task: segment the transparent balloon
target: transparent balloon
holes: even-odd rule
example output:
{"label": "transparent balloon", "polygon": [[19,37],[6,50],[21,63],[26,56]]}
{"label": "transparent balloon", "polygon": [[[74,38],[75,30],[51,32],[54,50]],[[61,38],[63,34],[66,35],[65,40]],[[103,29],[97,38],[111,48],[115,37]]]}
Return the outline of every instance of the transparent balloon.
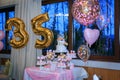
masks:
{"label": "transparent balloon", "polygon": [[81,45],[78,49],[78,55],[81,60],[85,62],[89,59],[90,55],[90,50],[88,46],[86,45]]}
{"label": "transparent balloon", "polygon": [[108,25],[110,22],[110,17],[108,17],[104,14],[103,16],[102,13],[96,21],[97,27],[98,25],[99,30],[101,30],[108,26]]}
{"label": "transparent balloon", "polygon": [[[108,27],[109,24],[113,22],[111,21],[114,21],[114,16],[113,18],[114,14],[114,7],[112,7],[114,4],[106,2],[105,0],[101,0],[99,1],[100,7],[100,14],[96,21],[96,23],[99,29],[101,30],[107,27]],[[104,3],[104,4],[103,5],[103,3]]]}

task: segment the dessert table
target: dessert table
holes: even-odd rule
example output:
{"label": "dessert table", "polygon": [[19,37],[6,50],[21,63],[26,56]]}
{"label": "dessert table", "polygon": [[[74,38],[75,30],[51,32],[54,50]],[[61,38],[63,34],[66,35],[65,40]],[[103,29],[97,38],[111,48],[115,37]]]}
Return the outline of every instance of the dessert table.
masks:
{"label": "dessert table", "polygon": [[52,71],[45,69],[47,70],[40,70],[40,67],[28,67],[30,68],[25,68],[24,72],[24,76],[23,80],[83,80],[83,78],[88,78],[88,74],[84,68],[80,67],[75,67],[72,69],[59,69],[61,68],[54,70],[56,71]]}
{"label": "dessert table", "polygon": [[48,69],[44,70],[40,70],[40,67],[28,67],[30,68],[26,68],[24,71],[24,80],[74,80],[72,70],[68,69],[57,69],[53,71],[47,70]]}

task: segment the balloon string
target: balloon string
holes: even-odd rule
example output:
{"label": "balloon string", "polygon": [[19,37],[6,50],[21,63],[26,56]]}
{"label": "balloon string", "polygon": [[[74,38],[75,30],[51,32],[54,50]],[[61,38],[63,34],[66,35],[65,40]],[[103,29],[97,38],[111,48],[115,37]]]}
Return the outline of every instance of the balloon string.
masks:
{"label": "balloon string", "polygon": [[86,41],[87,48],[89,45]]}
{"label": "balloon string", "polygon": [[89,49],[91,46],[92,45],[89,45]]}
{"label": "balloon string", "polygon": [[91,45],[90,45],[86,42],[87,47],[89,47],[90,49]]}

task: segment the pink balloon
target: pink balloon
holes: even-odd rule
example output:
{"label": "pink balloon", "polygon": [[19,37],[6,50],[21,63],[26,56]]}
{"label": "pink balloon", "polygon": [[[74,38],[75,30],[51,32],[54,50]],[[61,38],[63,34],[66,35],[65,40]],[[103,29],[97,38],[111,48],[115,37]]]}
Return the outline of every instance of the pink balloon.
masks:
{"label": "pink balloon", "polygon": [[3,48],[3,43],[4,42],[0,41],[0,52]]}
{"label": "pink balloon", "polygon": [[86,41],[89,45],[91,47],[92,44],[95,43],[99,36],[100,35],[100,31],[98,29],[94,29],[86,28],[84,31],[84,37]]}
{"label": "pink balloon", "polygon": [[75,0],[72,6],[72,14],[75,19],[81,24],[87,26],[90,24],[92,24],[94,22],[96,22],[94,21],[98,18],[99,14],[100,8],[98,0]]}
{"label": "pink balloon", "polygon": [[1,29],[0,31],[0,40],[2,40],[5,36],[3,31]]}

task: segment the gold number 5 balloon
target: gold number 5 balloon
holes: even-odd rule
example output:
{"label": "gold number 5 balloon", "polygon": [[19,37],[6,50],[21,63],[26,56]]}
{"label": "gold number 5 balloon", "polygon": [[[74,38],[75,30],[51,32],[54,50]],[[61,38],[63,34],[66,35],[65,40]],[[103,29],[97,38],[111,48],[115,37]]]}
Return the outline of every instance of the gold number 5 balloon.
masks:
{"label": "gold number 5 balloon", "polygon": [[32,28],[34,33],[38,35],[40,35],[44,37],[44,39],[42,40],[37,39],[36,42],[35,47],[38,48],[42,48],[40,49],[48,47],[52,42],[53,38],[53,32],[50,30],[46,28],[44,28],[40,25],[43,23],[48,21],[49,19],[48,14],[46,13],[44,14],[42,14],[37,16],[31,20],[31,21],[33,27]]}
{"label": "gold number 5 balloon", "polygon": [[14,35],[16,37],[11,40],[10,41],[10,45],[14,48],[20,48],[27,44],[29,37],[26,31],[25,30],[25,25],[23,21],[21,19],[17,18],[9,18],[11,19],[7,20],[6,25],[6,30],[8,31],[12,29],[12,26],[15,26]]}

